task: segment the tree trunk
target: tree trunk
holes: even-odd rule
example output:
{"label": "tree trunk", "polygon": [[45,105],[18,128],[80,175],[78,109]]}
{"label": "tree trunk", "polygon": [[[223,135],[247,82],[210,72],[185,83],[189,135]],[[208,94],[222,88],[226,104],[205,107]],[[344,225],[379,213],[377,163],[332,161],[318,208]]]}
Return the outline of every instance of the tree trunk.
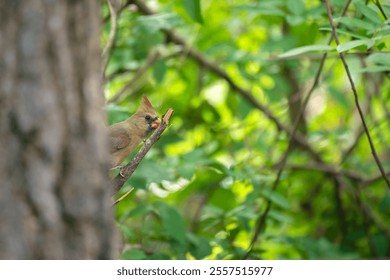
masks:
{"label": "tree trunk", "polygon": [[0,0],[0,207],[0,259],[106,259],[112,257],[112,238],[114,230],[111,213],[107,169],[108,152],[104,124],[104,103],[100,78],[99,17],[99,1],[93,0],[77,1],[21,0]]}

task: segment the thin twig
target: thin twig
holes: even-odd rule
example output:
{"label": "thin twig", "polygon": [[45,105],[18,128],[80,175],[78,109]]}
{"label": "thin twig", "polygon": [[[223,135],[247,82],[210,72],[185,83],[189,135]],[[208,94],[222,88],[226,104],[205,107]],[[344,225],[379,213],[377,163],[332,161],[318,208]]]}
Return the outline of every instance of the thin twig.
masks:
{"label": "thin twig", "polygon": [[[383,176],[380,172],[379,174],[373,177],[366,180],[365,180],[363,184],[367,186],[380,180],[380,178],[381,180]],[[390,171],[387,171],[386,176],[390,176]]]}
{"label": "thin twig", "polygon": [[[295,121],[290,136],[289,134],[288,144],[287,148],[280,161],[278,170],[276,178],[271,188],[272,192],[276,191],[286,164],[288,156],[292,149],[294,142],[294,136],[297,132],[299,125],[311,96],[317,86],[327,57],[327,53],[324,53],[318,69],[313,83],[300,108]],[[256,221],[255,230],[249,246],[245,255],[244,254],[244,259],[247,259],[251,253],[255,244],[258,240],[260,233],[263,229],[265,225],[266,218],[272,206],[271,200],[267,200],[266,208]],[[352,0],[349,0],[344,7],[342,14],[346,13],[347,10]],[[329,45],[333,39],[333,34],[328,41]],[[323,163],[323,159],[319,158],[315,160],[322,163]],[[338,180],[336,175],[335,180]]]}
{"label": "thin twig", "polygon": [[341,233],[341,237],[344,238],[348,233],[348,225],[346,216],[347,216],[345,207],[342,198],[343,190],[342,179],[337,176],[333,177],[333,178],[335,186],[334,189],[334,195],[336,210],[337,215],[336,215]]}
{"label": "thin twig", "polygon": [[359,142],[361,138],[365,133],[363,128],[361,127],[357,133],[356,133],[354,141],[342,152],[341,159],[339,162],[340,165],[344,163],[349,157],[353,152],[359,143]]}
{"label": "thin twig", "polygon": [[145,73],[154,63],[159,57],[160,56],[158,51],[151,51],[144,64],[136,73],[130,81],[115,95],[106,102],[109,103],[114,103],[118,101],[127,91],[133,87],[136,83]]}
{"label": "thin twig", "polygon": [[[269,109],[267,105],[261,103],[254,97],[250,91],[243,88],[236,83],[232,79],[223,68],[220,67],[217,63],[206,57],[201,53],[188,45],[184,39],[171,30],[163,30],[167,37],[167,41],[182,46],[187,51],[186,53],[189,57],[208,70],[226,81],[232,90],[240,95],[254,107],[261,111],[266,117],[274,123],[278,130],[285,131],[288,135],[292,135],[292,129],[288,126],[283,124],[279,120]],[[305,137],[300,133],[295,133],[293,137],[296,142],[304,151],[309,153],[315,160],[321,160],[321,157],[318,152],[314,150]],[[130,1],[137,6],[140,12],[146,15],[151,15],[155,14],[143,1],[137,0]]]}
{"label": "thin twig", "polygon": [[[376,163],[389,189],[390,189],[390,182],[386,175],[386,173],[378,156],[374,145],[369,131],[365,121],[365,118],[360,105],[356,88],[349,69],[348,65],[342,52],[340,52],[339,55],[344,67],[347,74],[348,79],[350,83],[352,91],[354,95],[355,104],[357,109],[369,143],[370,148]],[[338,47],[339,43],[340,45],[337,33],[336,34],[336,29],[333,23],[332,12],[330,7],[329,0],[325,0],[325,3],[327,11],[329,21],[332,29],[332,34]]]}
{"label": "thin twig", "polygon": [[[365,110],[364,115],[369,115],[371,112],[372,99],[374,95],[374,93],[379,91],[379,86],[378,88],[379,83],[374,79],[371,79],[371,78],[368,73],[366,73],[362,75],[365,78],[364,81],[371,81],[372,83],[372,87],[371,84],[365,83],[366,90],[365,90],[367,94],[366,102],[364,102],[368,105],[366,106],[364,112]],[[341,159],[339,162],[340,165],[344,163],[356,148],[365,132],[361,122],[360,123],[359,127],[356,131],[356,136],[354,140],[349,147],[346,148],[342,153]],[[362,64],[362,68],[367,66],[363,58],[361,60]]]}
{"label": "thin twig", "polygon": [[360,174],[353,171],[344,170],[340,170],[330,165],[329,165],[317,163],[315,164],[304,165],[292,164],[287,164],[286,167],[288,169],[298,170],[309,171],[317,171],[325,173],[329,175],[331,175],[347,177],[355,181],[362,182],[366,180],[366,179],[361,176]]}
{"label": "thin twig", "polygon": [[388,241],[389,239],[390,241],[390,230],[386,224],[374,214],[371,210],[362,200],[360,196],[360,194],[358,190],[357,190],[353,192],[353,197],[356,203],[361,210],[363,214],[366,218],[374,223],[385,235]]}
{"label": "thin twig", "polygon": [[111,0],[106,0],[109,7],[110,13],[111,23],[111,27],[108,39],[106,45],[103,50],[102,55],[102,73],[104,74],[108,64],[109,58],[111,54],[114,44],[117,32],[117,25],[118,27],[117,20],[117,13],[111,2]]}
{"label": "thin twig", "polygon": [[134,189],[134,187],[131,187],[133,188],[129,188],[131,189],[129,190],[123,195],[115,201],[112,205],[113,206],[115,206],[116,205],[129,195]]}
{"label": "thin twig", "polygon": [[[281,58],[279,54],[277,55],[273,54],[269,56],[266,60],[267,61],[277,62],[282,61],[293,61],[297,60],[300,61],[304,60],[315,61],[319,60],[318,61],[323,59],[323,54],[321,53],[304,53],[302,54],[298,54],[298,55],[282,57]],[[367,56],[367,52],[353,51],[347,53],[344,55],[351,57],[359,57],[366,58]],[[339,56],[337,52],[333,53],[333,51],[329,53],[328,54],[327,58],[328,60],[333,59],[339,59]],[[375,51],[375,54],[387,54],[390,52],[386,51]]]}
{"label": "thin twig", "polygon": [[[120,68],[115,71],[111,73],[107,76],[107,80],[111,80],[116,78],[116,77],[121,75],[131,73],[129,72],[134,72],[138,71],[138,69]],[[166,61],[170,59],[179,56],[181,53],[182,55],[182,50],[178,50],[171,53],[164,55],[159,54],[161,55],[157,58],[160,60],[162,60]]]}
{"label": "thin twig", "polygon": [[385,12],[379,0],[374,0],[375,5],[378,7],[381,13],[385,19],[386,21],[388,18],[388,17]]}
{"label": "thin twig", "polygon": [[154,132],[150,137],[150,138],[146,140],[143,146],[134,157],[128,164],[121,168],[121,172],[116,177],[112,179],[111,184],[111,189],[115,189],[113,190],[117,193],[124,184],[132,175],[144,157],[154,144],[158,141],[162,134],[168,126],[171,117],[173,113],[173,109],[168,109],[164,116],[160,125]]}
{"label": "thin twig", "polygon": [[[119,9],[117,11],[118,16],[120,14],[131,4],[131,0],[127,0],[124,4],[120,5]],[[102,22],[105,23],[110,19],[110,15],[108,15],[103,18]],[[120,0],[118,1],[121,2]]]}

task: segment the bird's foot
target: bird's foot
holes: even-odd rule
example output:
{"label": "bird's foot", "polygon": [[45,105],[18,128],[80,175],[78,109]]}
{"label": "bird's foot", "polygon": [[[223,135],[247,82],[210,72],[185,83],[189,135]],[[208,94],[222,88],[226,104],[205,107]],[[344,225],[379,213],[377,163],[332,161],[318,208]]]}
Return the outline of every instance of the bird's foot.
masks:
{"label": "bird's foot", "polygon": [[122,172],[122,168],[125,166],[119,165],[117,166],[115,166],[109,169],[112,170],[119,169],[119,172],[120,176],[124,178],[125,177],[123,173]]}
{"label": "bird's foot", "polygon": [[109,169],[112,170],[119,169],[123,167],[122,165],[119,165],[115,166]]}

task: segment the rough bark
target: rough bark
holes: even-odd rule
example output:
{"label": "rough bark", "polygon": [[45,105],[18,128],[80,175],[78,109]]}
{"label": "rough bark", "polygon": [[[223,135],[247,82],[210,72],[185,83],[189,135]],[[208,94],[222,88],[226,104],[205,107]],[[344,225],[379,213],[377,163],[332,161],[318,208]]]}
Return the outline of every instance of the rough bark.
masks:
{"label": "rough bark", "polygon": [[99,36],[99,1],[91,0],[82,1],[18,0],[0,0],[0,208],[0,259],[106,259],[112,257],[112,247],[113,224],[111,216],[107,169],[108,152],[104,126],[103,97],[101,88]]}

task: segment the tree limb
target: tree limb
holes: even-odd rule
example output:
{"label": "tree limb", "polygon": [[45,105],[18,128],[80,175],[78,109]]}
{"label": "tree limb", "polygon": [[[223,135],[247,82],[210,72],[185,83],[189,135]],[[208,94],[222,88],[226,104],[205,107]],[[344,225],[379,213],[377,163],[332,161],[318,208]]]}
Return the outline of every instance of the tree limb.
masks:
{"label": "tree limb", "polygon": [[[380,160],[378,156],[365,120],[365,118],[362,110],[360,104],[356,88],[351,74],[349,70],[349,67],[342,52],[340,52],[339,55],[344,67],[347,74],[348,79],[350,83],[351,89],[353,93],[356,107],[358,111],[365,133],[367,137],[372,154],[377,165],[389,189],[390,189],[390,181],[388,177],[387,179],[386,173]],[[335,26],[333,22],[332,12],[330,7],[329,0],[325,0],[325,4],[328,16],[329,21],[332,29],[332,34],[338,47],[339,43],[340,45],[339,41]]]}
{"label": "tree limb", "polygon": [[286,168],[290,169],[308,171],[317,171],[322,172],[328,175],[337,176],[341,176],[349,178],[355,181],[361,182],[365,182],[363,181],[367,180],[358,173],[353,171],[338,169],[330,165],[323,164],[319,163],[304,165],[298,164],[288,164],[287,163]]}
{"label": "tree limb", "polygon": [[140,163],[147,153],[151,148],[159,139],[164,131],[168,127],[169,121],[173,113],[173,109],[169,108],[163,117],[160,125],[154,132],[145,142],[143,146],[134,157],[128,164],[121,168],[121,172],[116,177],[112,179],[110,187],[116,192],[118,192],[124,184],[132,175]]}
{"label": "tree limb", "polygon": [[102,54],[102,68],[103,76],[108,64],[109,58],[115,41],[117,30],[117,22],[118,20],[117,13],[111,2],[111,0],[106,0],[110,11],[111,25],[111,27],[108,40],[105,47],[104,48]]}
{"label": "tree limb", "polygon": [[115,206],[116,205],[129,195],[134,189],[134,187],[133,187],[128,190],[130,191],[128,191],[115,201],[112,205],[113,206]]}
{"label": "tree limb", "polygon": [[[188,45],[184,39],[171,30],[164,29],[163,31],[167,37],[167,41],[182,46],[186,51],[187,56],[194,60],[199,64],[207,69],[227,82],[231,89],[240,95],[254,107],[261,111],[266,117],[274,123],[278,130],[282,130],[291,136],[293,130],[288,126],[282,123],[265,104],[260,103],[252,94],[250,91],[245,89],[234,82],[232,78],[228,75],[224,69],[220,67],[217,63],[208,58],[198,51]],[[322,159],[318,152],[314,150],[310,144],[301,133],[295,133],[293,137],[297,144],[298,144],[316,160]],[[143,1],[137,0],[132,0],[131,2],[136,5],[141,13],[145,15],[151,15],[155,14]]]}
{"label": "tree limb", "polygon": [[126,92],[128,90],[134,86],[135,84],[144,74],[154,63],[159,57],[160,55],[158,51],[152,51],[147,58],[143,66],[139,69],[131,80],[115,95],[106,102],[109,103],[114,103],[118,101]]}
{"label": "tree limb", "polygon": [[[303,116],[311,96],[317,86],[327,57],[327,53],[324,53],[318,69],[313,83],[300,108],[293,126],[291,133],[289,133],[288,146],[282,157],[276,178],[273,183],[271,188],[272,192],[276,191],[278,186],[288,158],[293,146],[293,139],[298,145],[299,143],[295,136],[299,134],[297,130],[301,119]],[[247,259],[251,253],[255,244],[258,240],[260,233],[264,229],[267,216],[270,211],[272,206],[272,200],[267,200],[266,208],[262,214],[257,218],[255,227],[255,231],[252,238],[249,246],[244,256],[244,259]],[[344,13],[346,12],[352,0],[349,0],[344,7],[343,12]],[[334,178],[336,182],[336,187],[340,186],[339,177],[336,175]],[[320,156],[314,159],[318,162],[325,163]],[[334,33],[329,39],[328,44],[330,44],[334,37]]]}

